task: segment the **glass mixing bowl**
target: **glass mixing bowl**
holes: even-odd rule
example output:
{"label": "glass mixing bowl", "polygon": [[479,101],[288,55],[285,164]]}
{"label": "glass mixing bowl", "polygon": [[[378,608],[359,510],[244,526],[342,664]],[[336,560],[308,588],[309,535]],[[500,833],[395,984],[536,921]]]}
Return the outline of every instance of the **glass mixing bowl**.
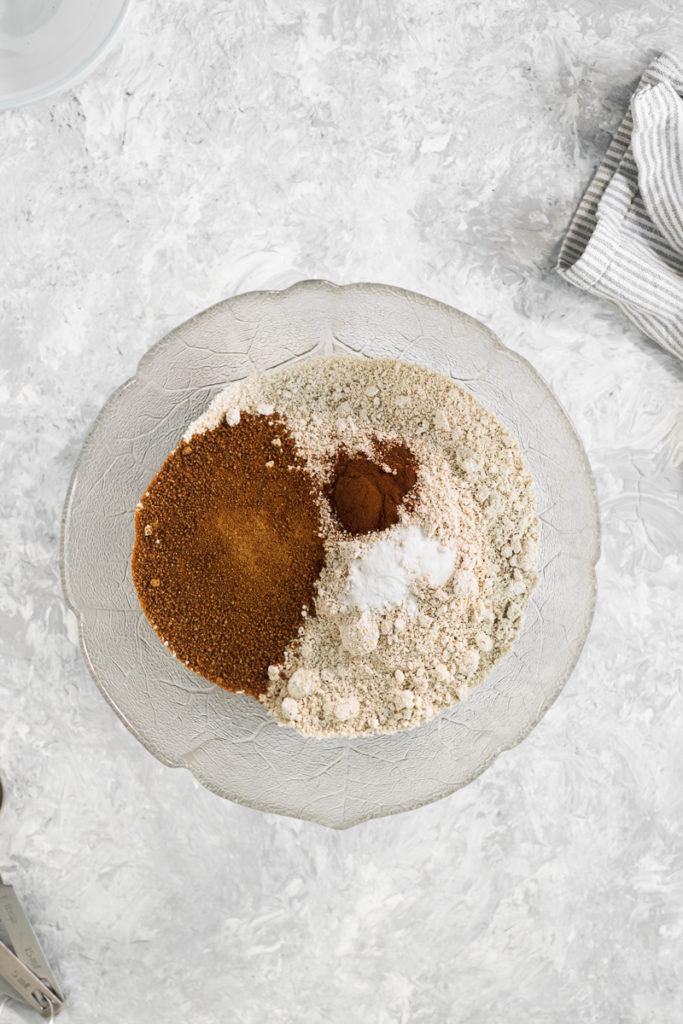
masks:
{"label": "glass mixing bowl", "polygon": [[[239,803],[340,828],[435,801],[474,779],[503,751],[522,741],[559,694],[579,656],[591,623],[595,597],[595,565],[599,552],[599,524],[593,479],[584,450],[568,418],[552,392],[527,361],[503,346],[491,331],[463,313],[418,294],[376,284],[339,285],[308,280],[283,291],[245,293],[210,308],[173,331],[142,358],[135,376],[113,394],[96,420],[76,464],[66,503],[63,530],[63,573],[66,598],[79,620],[81,643],[93,678],[120,718],[146,748],[164,763],[189,769],[210,790]],[[398,358],[430,367],[461,383],[517,438],[534,480],[541,524],[539,582],[527,606],[517,642],[470,697],[420,727],[395,734],[351,739],[312,739],[277,724],[254,698],[226,692],[189,671],[164,648],[140,609],[130,570],[135,508],[142,493],[186,428],[228,382],[321,353]]]}

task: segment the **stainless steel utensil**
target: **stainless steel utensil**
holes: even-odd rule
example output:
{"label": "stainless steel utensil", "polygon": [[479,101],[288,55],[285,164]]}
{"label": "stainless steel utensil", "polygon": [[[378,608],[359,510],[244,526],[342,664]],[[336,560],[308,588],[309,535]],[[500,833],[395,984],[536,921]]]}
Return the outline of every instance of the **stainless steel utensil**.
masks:
{"label": "stainless steel utensil", "polygon": [[[45,1018],[51,1020],[60,1012],[64,1004],[64,998],[52,973],[35,934],[12,886],[3,883],[0,877],[0,922],[10,943],[5,943],[0,936],[0,994],[21,1002],[35,1010]],[[0,811],[3,803],[4,791],[0,780]]]}

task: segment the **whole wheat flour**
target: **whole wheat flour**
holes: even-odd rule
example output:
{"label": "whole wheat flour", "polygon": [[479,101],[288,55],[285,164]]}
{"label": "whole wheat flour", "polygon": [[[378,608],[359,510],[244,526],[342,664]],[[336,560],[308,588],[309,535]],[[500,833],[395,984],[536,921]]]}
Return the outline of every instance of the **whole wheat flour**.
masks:
{"label": "whole wheat flour", "polygon": [[[414,727],[471,693],[511,645],[520,629],[523,610],[536,583],[538,520],[531,476],[524,467],[517,443],[493,416],[452,380],[425,368],[392,360],[337,357],[316,359],[231,385],[216,398],[205,414],[190,426],[183,441],[222,423],[238,424],[243,413],[281,416],[318,489],[325,557],[314,604],[280,664],[270,666],[268,692],[260,698],[277,721],[310,736],[356,736]],[[418,464],[415,498],[398,508],[398,523],[380,531],[351,536],[339,523],[325,494],[338,451],[376,458],[377,444],[407,446]]]}

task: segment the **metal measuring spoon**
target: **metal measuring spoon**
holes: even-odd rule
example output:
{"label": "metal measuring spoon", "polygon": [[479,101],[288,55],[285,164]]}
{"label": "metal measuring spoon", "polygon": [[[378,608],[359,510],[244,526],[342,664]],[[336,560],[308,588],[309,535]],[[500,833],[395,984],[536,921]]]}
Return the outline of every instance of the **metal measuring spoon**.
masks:
{"label": "metal measuring spoon", "polygon": [[[11,942],[11,949],[0,940],[0,995],[19,1000],[50,1020],[61,1010],[64,1000],[31,926],[12,886],[3,884],[0,877],[0,919]],[[4,800],[3,785],[0,779],[0,811]]]}

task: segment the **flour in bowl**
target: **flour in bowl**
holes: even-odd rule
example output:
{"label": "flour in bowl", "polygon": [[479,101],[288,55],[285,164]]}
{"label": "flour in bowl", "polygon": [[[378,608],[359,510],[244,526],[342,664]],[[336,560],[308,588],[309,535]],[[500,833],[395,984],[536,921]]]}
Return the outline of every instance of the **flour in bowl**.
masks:
{"label": "flour in bowl", "polygon": [[455,382],[431,370],[393,360],[339,357],[315,359],[230,385],[186,432],[184,442],[247,417],[278,416],[310,480],[310,492],[318,507],[324,558],[314,589],[312,607],[303,607],[300,624],[278,660],[270,664],[259,698],[278,721],[311,736],[359,736],[414,727],[468,696],[509,648],[520,630],[523,611],[536,582],[538,521],[532,481],[515,440],[495,418]]}

